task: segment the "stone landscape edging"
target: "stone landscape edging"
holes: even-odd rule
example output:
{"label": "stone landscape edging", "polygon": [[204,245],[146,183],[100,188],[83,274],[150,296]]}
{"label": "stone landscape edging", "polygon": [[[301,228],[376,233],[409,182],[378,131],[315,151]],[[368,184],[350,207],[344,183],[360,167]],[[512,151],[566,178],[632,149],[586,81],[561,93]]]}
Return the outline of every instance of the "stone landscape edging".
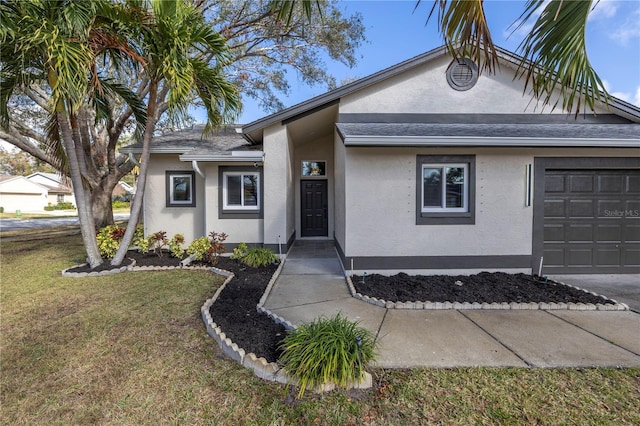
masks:
{"label": "stone landscape edging", "polygon": [[[211,268],[213,272],[227,277],[223,284],[219,287],[212,297],[206,301],[201,308],[201,315],[209,335],[214,338],[224,353],[243,366],[253,371],[256,376],[262,379],[283,384],[290,384],[297,385],[296,379],[288,375],[284,369],[274,362],[269,362],[263,357],[259,357],[254,353],[248,353],[231,340],[213,320],[210,313],[211,307],[227,284],[234,278],[234,273],[216,268]],[[258,312],[266,314],[274,321],[289,329],[297,328],[292,323],[264,308],[264,304],[284,266],[285,262],[283,258],[272,276],[257,306]],[[355,388],[362,389],[371,387],[373,380],[370,373],[364,371],[364,377],[360,382],[347,384],[346,389]],[[329,383],[312,390],[316,392],[330,391],[336,388],[335,384]]]}
{"label": "stone landscape edging", "polygon": [[393,302],[368,296],[357,292],[350,276],[345,273],[345,276],[351,296],[357,299],[370,304],[388,309],[427,310],[446,310],[450,309],[461,310],[556,310],[597,311],[625,311],[629,310],[628,305],[616,301],[607,297],[585,289],[561,282],[549,280],[555,283],[564,285],[596,296],[615,303],[611,304],[575,303],[571,302],[567,303],[562,302],[558,303],[552,302],[530,302],[526,303],[514,302],[491,303],[465,302],[453,302],[449,301],[441,302],[420,301],[408,302]]}

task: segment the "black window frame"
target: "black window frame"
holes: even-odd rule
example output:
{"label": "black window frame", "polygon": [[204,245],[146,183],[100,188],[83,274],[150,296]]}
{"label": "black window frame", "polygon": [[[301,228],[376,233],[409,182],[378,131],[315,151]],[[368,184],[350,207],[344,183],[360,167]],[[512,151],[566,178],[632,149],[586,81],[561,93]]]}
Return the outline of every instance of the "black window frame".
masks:
{"label": "black window frame", "polygon": [[[170,170],[165,172],[166,205],[166,207],[196,207],[196,189],[195,172],[186,170]],[[171,190],[173,187],[173,178],[178,177],[183,177],[187,175],[190,179],[191,187],[191,200],[186,202],[180,201],[173,200],[173,193]]]}
{"label": "black window frame", "polygon": [[[259,219],[263,218],[264,202],[264,183],[263,167],[241,166],[220,166],[218,176],[218,215],[219,219]],[[240,173],[253,174],[258,174],[258,207],[255,209],[246,209],[225,207],[224,193],[225,181],[225,176],[227,173],[242,174]]]}
{"label": "black window frame", "polygon": [[[475,193],[476,189],[475,180],[475,155],[417,155],[416,170],[416,225],[448,225],[475,224]],[[468,168],[468,182],[465,182],[468,186],[466,190],[468,195],[467,204],[467,211],[461,212],[444,211],[440,212],[422,212],[423,200],[423,165],[444,164],[450,164],[455,165],[466,164]]]}

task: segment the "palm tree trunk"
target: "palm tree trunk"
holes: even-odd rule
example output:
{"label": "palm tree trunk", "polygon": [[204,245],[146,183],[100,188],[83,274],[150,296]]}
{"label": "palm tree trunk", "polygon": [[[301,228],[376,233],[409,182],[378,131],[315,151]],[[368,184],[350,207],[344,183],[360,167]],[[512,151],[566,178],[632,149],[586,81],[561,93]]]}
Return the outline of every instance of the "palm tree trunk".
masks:
{"label": "palm tree trunk", "polygon": [[102,264],[102,261],[97,244],[95,232],[95,227],[90,203],[88,203],[87,192],[84,187],[81,172],[81,166],[76,153],[72,130],[67,119],[67,115],[60,111],[56,113],[59,126],[62,136],[62,141],[68,160],[70,175],[73,186],[82,237],[89,264],[92,269]]}
{"label": "palm tree trunk", "polygon": [[158,84],[157,80],[152,79],[149,89],[149,98],[147,110],[147,120],[143,137],[143,146],[141,155],[139,176],[136,185],[136,195],[131,206],[130,218],[119,248],[111,262],[112,265],[119,266],[122,262],[127,251],[133,240],[136,227],[138,223],[142,207],[150,154],[150,145],[153,134],[155,128]]}

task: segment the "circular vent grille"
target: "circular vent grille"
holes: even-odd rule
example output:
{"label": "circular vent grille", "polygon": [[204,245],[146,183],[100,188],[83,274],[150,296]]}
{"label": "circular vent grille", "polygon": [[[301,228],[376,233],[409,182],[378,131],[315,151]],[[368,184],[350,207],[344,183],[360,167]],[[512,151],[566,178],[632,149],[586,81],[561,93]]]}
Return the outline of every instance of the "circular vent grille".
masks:
{"label": "circular vent grille", "polygon": [[450,65],[446,73],[448,84],[454,89],[460,91],[468,90],[474,86],[478,78],[477,66],[468,58],[454,60]]}

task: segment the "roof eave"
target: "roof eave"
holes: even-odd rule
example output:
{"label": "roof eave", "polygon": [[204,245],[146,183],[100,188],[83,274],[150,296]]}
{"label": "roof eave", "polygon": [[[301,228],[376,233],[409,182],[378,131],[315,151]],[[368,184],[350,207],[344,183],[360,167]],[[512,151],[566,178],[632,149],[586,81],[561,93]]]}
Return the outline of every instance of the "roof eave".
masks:
{"label": "roof eave", "polygon": [[622,148],[640,148],[640,139],[609,139],[599,138],[589,139],[555,138],[532,138],[502,137],[483,137],[421,136],[352,136],[342,137],[344,145],[351,147],[422,147],[426,146],[433,147],[563,147],[574,148],[599,147]]}

